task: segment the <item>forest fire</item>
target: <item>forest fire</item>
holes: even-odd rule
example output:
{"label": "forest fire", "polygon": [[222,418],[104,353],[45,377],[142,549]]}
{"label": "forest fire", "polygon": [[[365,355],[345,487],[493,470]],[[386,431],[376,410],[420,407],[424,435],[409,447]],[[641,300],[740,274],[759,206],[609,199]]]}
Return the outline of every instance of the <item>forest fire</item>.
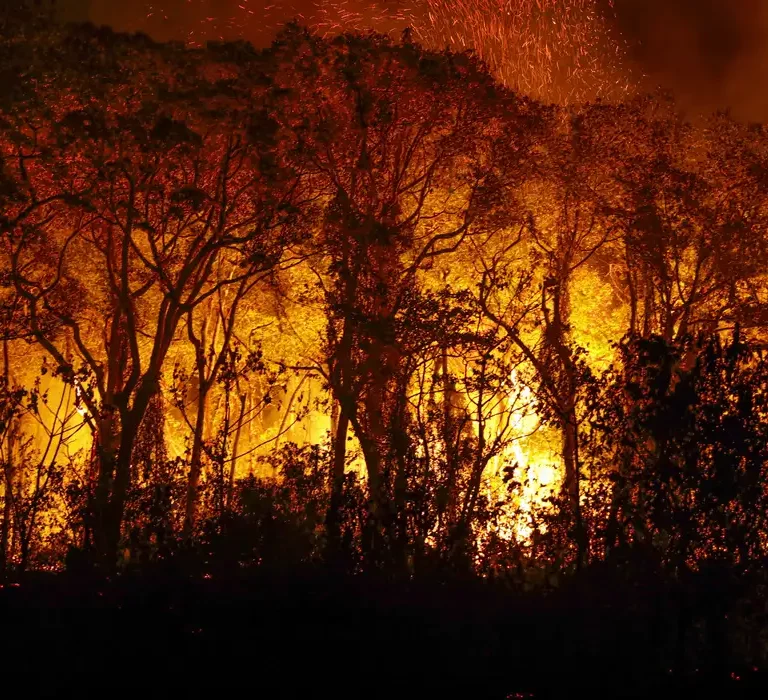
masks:
{"label": "forest fire", "polygon": [[[273,595],[288,581],[316,584],[323,607],[328,585],[345,602],[351,580],[405,586],[404,600],[447,596],[441,620],[455,620],[450,585],[488,592],[486,615],[495,616],[512,590],[532,628],[567,609],[565,655],[583,634],[611,653],[623,619],[651,676],[672,665],[682,675],[706,661],[725,679],[737,666],[762,668],[768,656],[763,624],[768,547],[768,286],[768,129],[720,113],[689,124],[668,96],[635,96],[620,47],[596,2],[427,0],[422,3],[319,3],[305,26],[288,23],[264,49],[242,41],[201,41],[195,13],[183,44],[83,25],[64,26],[23,8],[9,19],[0,46],[4,91],[0,97],[0,506],[0,579],[27,582],[44,571],[96,586],[120,611],[141,576],[171,581],[167,613],[194,595],[239,599],[249,575]],[[230,20],[208,22],[242,38],[253,8],[244,1]],[[187,613],[196,641],[220,618]],[[385,33],[359,32],[373,19]]]}
{"label": "forest fire", "polygon": [[[148,439],[167,462],[189,469],[183,530],[193,531],[201,488],[210,507],[232,503],[241,478],[279,474],[280,445],[327,447],[335,486],[351,464],[378,499],[400,498],[381,482],[392,458],[402,471],[413,457],[395,446],[404,439],[433,475],[411,490],[458,488],[438,506],[425,540],[475,520],[481,492],[487,503],[519,490],[491,528],[530,541],[529,512],[562,481],[567,492],[578,493],[583,466],[576,442],[588,415],[584,393],[617,358],[613,348],[627,333],[674,342],[725,323],[761,303],[749,286],[761,268],[739,262],[745,279],[723,277],[721,254],[709,229],[755,231],[763,210],[710,211],[707,199],[735,180],[749,194],[761,185],[754,171],[696,173],[690,196],[680,190],[682,155],[692,142],[711,141],[709,149],[743,147],[745,160],[761,157],[753,135],[739,138],[728,121],[691,133],[664,104],[637,102],[616,122],[616,109],[600,106],[572,114],[542,108],[504,92],[486,97],[490,79],[465,55],[433,54],[435,77],[407,64],[419,48],[371,37],[359,56],[339,42],[292,31],[271,53],[237,56],[186,50],[194,62],[183,83],[173,67],[178,50],[136,46],[133,61],[154,61],[154,74],[109,86],[102,99],[83,99],[75,83],[57,98],[53,82],[22,99],[56,103],[53,113],[6,122],[5,176],[9,184],[5,248],[7,279],[6,377],[9,396],[6,451],[43,450],[33,483],[19,472],[8,476],[18,499],[44,500],[29,483],[84,484],[85,465],[93,461],[106,502],[100,508],[123,507],[136,472],[136,444]],[[337,61],[363,61],[355,79],[283,72],[310,50],[335,52]],[[272,84],[316,96],[289,106],[268,102],[268,91],[244,77],[253,66]],[[202,109],[183,94],[223,78],[239,88],[242,98],[213,93]],[[55,538],[75,525],[61,500],[36,538]],[[628,159],[648,158],[648,180],[623,182],[614,176]],[[672,230],[667,251],[643,239],[650,225]],[[47,457],[53,433],[68,456],[67,468]],[[237,115],[213,128],[209,116],[225,105]],[[327,105],[316,126],[307,128],[314,99]],[[342,103],[352,94],[364,117]],[[160,89],[180,95],[159,103]],[[403,435],[390,445],[386,429]],[[46,385],[33,378],[42,365]],[[162,396],[159,416],[150,408]],[[296,148],[314,155],[301,161]],[[669,190],[678,198],[670,211]]]}

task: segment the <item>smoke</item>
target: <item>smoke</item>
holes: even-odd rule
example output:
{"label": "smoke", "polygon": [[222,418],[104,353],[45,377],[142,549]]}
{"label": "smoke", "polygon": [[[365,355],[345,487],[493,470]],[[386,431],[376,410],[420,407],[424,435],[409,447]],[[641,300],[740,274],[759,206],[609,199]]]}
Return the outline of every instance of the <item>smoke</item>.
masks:
{"label": "smoke", "polygon": [[768,2],[764,0],[613,0],[616,29],[627,43],[631,59],[645,76],[647,89],[659,86],[672,90],[682,105],[690,111],[701,113],[730,107],[735,116],[751,120],[768,120]]}

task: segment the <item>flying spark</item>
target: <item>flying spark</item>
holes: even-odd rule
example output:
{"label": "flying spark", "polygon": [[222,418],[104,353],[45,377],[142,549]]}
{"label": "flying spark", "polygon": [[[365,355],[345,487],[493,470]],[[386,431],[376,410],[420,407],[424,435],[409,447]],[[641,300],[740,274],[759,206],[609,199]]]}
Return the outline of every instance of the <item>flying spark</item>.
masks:
{"label": "flying spark", "polygon": [[373,30],[397,36],[409,27],[417,41],[432,49],[475,50],[498,78],[509,87],[542,100],[563,103],[580,102],[597,98],[616,99],[631,93],[635,83],[626,61],[626,45],[611,31],[612,0],[415,0],[240,0],[236,2],[217,0],[185,0],[183,11],[170,12],[174,3],[157,3],[147,6],[147,22],[150,33],[160,23],[177,35],[180,30],[191,45],[201,45],[212,39],[247,39],[257,45],[266,46],[287,22],[296,19],[325,37],[344,32]]}

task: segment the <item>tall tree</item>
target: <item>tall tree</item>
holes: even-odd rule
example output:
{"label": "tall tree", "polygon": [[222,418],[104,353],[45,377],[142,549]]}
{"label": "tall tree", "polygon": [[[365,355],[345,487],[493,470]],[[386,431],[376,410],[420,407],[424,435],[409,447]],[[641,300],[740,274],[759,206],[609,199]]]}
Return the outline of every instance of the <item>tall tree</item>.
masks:
{"label": "tall tree", "polygon": [[275,46],[290,57],[280,62],[295,66],[295,73],[283,79],[306,96],[298,113],[291,114],[299,140],[295,156],[311,170],[326,205],[317,250],[323,265],[318,270],[329,314],[323,368],[339,408],[334,439],[335,461],[329,526],[332,533],[345,464],[347,436],[351,425],[364,454],[371,500],[373,549],[382,548],[393,509],[388,484],[388,460],[398,420],[398,396],[405,386],[403,332],[408,326],[408,307],[417,289],[420,273],[439,256],[455,251],[467,239],[507,225],[505,213],[515,208],[514,185],[521,177],[520,163],[528,158],[532,140],[524,126],[534,121],[535,108],[496,87],[485,69],[467,55],[429,53],[407,41],[397,45],[383,37],[343,36],[327,44],[295,30],[282,37]]}
{"label": "tall tree", "polygon": [[[288,208],[283,193],[296,185],[290,174],[276,167],[277,138],[264,110],[226,111],[232,93],[216,87],[222,75],[238,76],[225,62],[208,57],[193,67],[174,66],[173,48],[129,55],[117,79],[110,60],[91,98],[74,86],[58,104],[48,104],[43,114],[29,114],[25,131],[4,133],[5,153],[14,167],[14,179],[23,197],[19,214],[5,227],[4,250],[16,292],[25,305],[31,334],[56,362],[64,379],[76,384],[91,420],[99,455],[99,477],[94,502],[98,551],[109,566],[118,546],[126,491],[131,479],[131,457],[135,438],[152,397],[159,391],[163,364],[183,317],[225,287],[243,285],[246,279],[279,263]],[[122,39],[97,34],[81,51],[112,56]]]}

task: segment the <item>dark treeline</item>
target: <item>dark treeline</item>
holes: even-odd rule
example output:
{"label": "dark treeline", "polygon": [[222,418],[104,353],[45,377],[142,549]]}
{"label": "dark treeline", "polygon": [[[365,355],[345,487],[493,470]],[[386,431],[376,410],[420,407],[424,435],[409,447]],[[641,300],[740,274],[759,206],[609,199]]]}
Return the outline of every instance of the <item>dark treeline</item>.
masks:
{"label": "dark treeline", "polygon": [[[718,114],[695,126],[685,122],[665,96],[567,108],[543,105],[506,90],[472,54],[438,53],[374,34],[323,39],[292,25],[264,52],[243,43],[214,43],[197,50],[87,26],[63,27],[7,17],[0,46],[0,315],[3,351],[0,385],[0,577],[9,582],[0,597],[18,656],[48,634],[54,644],[91,647],[108,628],[119,653],[140,663],[139,646],[158,664],[165,644],[185,663],[243,664],[268,642],[254,640],[228,658],[222,650],[255,625],[279,646],[261,658],[326,674],[350,652],[353,664],[404,677],[414,656],[423,655],[418,671],[433,688],[475,687],[476,694],[608,687],[619,698],[674,677],[740,678],[767,666],[765,567],[768,544],[768,359],[763,351],[768,322],[768,131]],[[48,666],[71,671],[74,651]]]}

